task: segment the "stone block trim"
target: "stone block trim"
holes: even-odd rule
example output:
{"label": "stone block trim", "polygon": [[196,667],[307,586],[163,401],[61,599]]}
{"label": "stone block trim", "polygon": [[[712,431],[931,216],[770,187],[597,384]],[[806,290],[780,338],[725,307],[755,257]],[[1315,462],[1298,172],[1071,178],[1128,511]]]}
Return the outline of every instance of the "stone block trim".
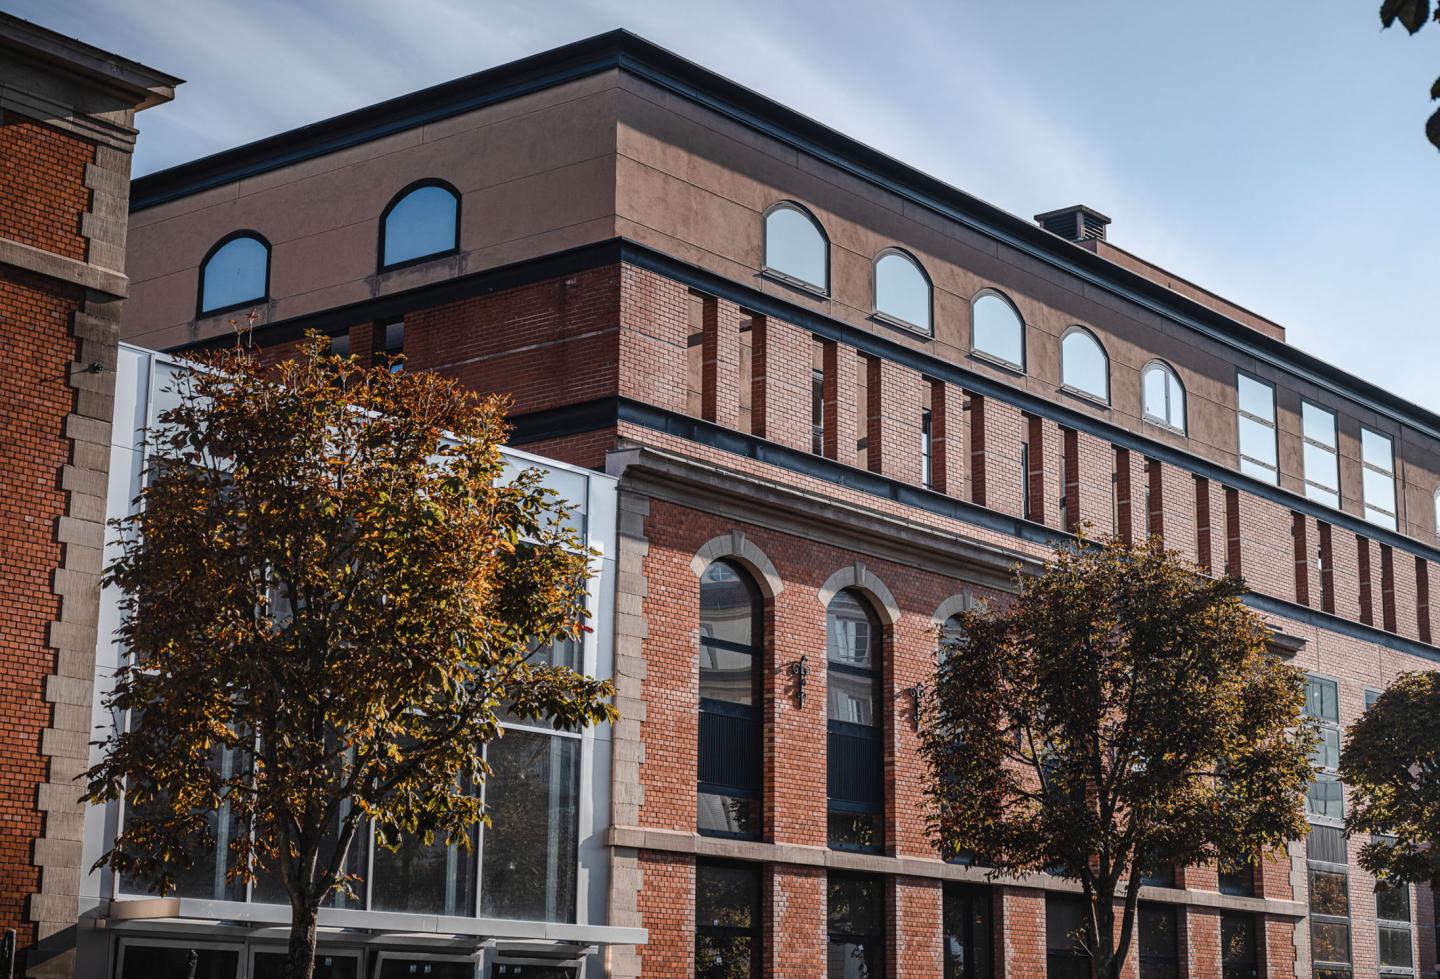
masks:
{"label": "stone block trim", "polygon": [[[109,452],[100,450],[99,439],[107,439],[112,419],[115,353],[119,328],[119,302],[91,292],[71,321],[72,344],[77,353],[65,383],[75,394],[72,411],[62,422],[73,464],[84,454],[86,467],[68,470],[77,474],[65,491],[65,513],[55,519],[55,535],[64,553],[52,580],[60,612],[47,629],[47,643],[54,652],[56,672],[45,680],[44,699],[52,705],[50,723],[41,736],[41,752],[48,760],[47,781],[39,786],[36,806],[45,813],[44,828],[35,845],[34,866],[41,871],[40,886],[30,901],[29,916],[38,933],[27,976],[68,975],[73,967],[74,928],[82,868],[78,833],[85,811],[76,777],[88,766],[91,712],[104,529],[104,487],[108,478]],[[76,365],[110,365],[99,372],[72,369]],[[99,396],[88,399],[79,396],[86,392]]]}

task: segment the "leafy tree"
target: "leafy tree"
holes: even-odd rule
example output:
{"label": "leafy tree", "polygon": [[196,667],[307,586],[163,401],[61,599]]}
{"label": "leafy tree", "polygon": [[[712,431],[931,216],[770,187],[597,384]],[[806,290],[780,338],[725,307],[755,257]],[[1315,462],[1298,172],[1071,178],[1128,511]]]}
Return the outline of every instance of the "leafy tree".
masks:
{"label": "leafy tree", "polygon": [[1136,548],[1114,540],[1097,545],[1085,540],[1056,550],[1039,575],[1020,579],[1013,603],[1000,608],[983,605],[965,614],[945,649],[922,719],[921,750],[929,765],[930,831],[945,858],[971,853],[997,877],[1049,871],[1079,881],[1085,898],[1086,922],[1079,936],[1100,979],[1117,978],[1131,945],[1139,887],[1147,871],[1212,862],[1247,862],[1304,834],[1303,794],[1310,779],[1314,730],[1303,718],[1303,674],[1267,653],[1265,625],[1242,604],[1243,580],[1207,577],[1155,541]]}
{"label": "leafy tree", "polygon": [[1347,731],[1339,771],[1341,780],[1350,787],[1350,805],[1346,821],[1347,833],[1376,835],[1360,849],[1360,864],[1369,872],[1394,883],[1427,883],[1440,888],[1440,744],[1440,673],[1426,671],[1403,673]]}
{"label": "leafy tree", "polygon": [[[1413,36],[1432,18],[1431,0],[1383,0],[1380,9],[1382,29],[1387,29],[1398,21]],[[1426,126],[1426,137],[1440,150],[1440,109],[1428,118]],[[1436,79],[1430,91],[1431,101],[1440,99],[1440,79]],[[1440,22],[1440,6],[1434,10],[1433,19]]]}
{"label": "leafy tree", "polygon": [[481,399],[433,373],[408,374],[329,355],[325,338],[312,335],[291,359],[270,370],[243,348],[215,356],[179,384],[178,402],[148,434],[150,460],[139,513],[118,523],[124,542],[105,579],[125,594],[119,639],[130,653],[106,705],[127,722],[102,743],[104,758],[88,772],[88,801],[127,800],[123,830],[101,862],[167,893],[215,842],[219,813],[227,806],[234,825],[227,861],[231,881],[280,877],[293,914],[285,975],[309,979],[313,971],[318,910],[329,894],[349,887],[346,858],[358,831],[373,822],[379,844],[395,848],[403,837],[466,843],[484,808],[472,791],[488,774],[483,747],[501,734],[498,712],[574,725],[613,720],[610,684],[543,663],[534,650],[584,631],[584,588],[589,558],[563,520],[563,507],[533,469],[507,480],[499,448],[505,434],[503,399]]}

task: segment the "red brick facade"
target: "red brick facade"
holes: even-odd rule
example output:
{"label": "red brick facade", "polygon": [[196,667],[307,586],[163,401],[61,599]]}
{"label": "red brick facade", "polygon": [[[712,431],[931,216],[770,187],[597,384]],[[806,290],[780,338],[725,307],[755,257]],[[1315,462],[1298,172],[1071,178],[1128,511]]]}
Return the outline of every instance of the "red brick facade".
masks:
{"label": "red brick facade", "polygon": [[21,948],[34,942],[34,924],[27,920],[26,901],[39,888],[39,868],[34,864],[33,843],[41,835],[43,814],[37,806],[36,787],[45,781],[49,765],[41,750],[42,733],[49,726],[53,707],[45,698],[46,678],[55,671],[55,654],[48,644],[48,628],[60,610],[51,580],[61,561],[62,544],[56,539],[56,526],[66,507],[58,478],[71,453],[63,424],[74,397],[66,381],[66,366],[78,356],[70,323],[82,300],[81,289],[0,267],[0,344],[11,372],[0,423],[6,461],[0,476],[0,542],[6,566],[6,625],[0,637],[0,817],[0,927],[17,927]]}
{"label": "red brick facade", "polygon": [[[458,150],[442,160],[426,131],[412,145],[360,146],[328,176],[281,161],[213,207],[195,209],[183,200],[249,157],[147,180],[148,201],[131,228],[147,241],[149,305],[136,312],[133,335],[210,342],[218,326],[192,318],[200,247],[181,255],[171,243],[216,241],[241,221],[288,235],[287,292],[266,298],[261,322],[348,330],[352,351],[373,350],[381,315],[404,315],[407,370],[440,369],[477,390],[511,396],[521,446],[620,476],[615,672],[621,718],[613,730],[610,923],[648,928],[647,945],[608,951],[611,976],[685,976],[694,967],[696,862],[719,858],[759,868],[763,975],[810,979],[827,973],[827,873],[867,873],[880,878],[889,976],[940,976],[945,885],[988,887],[995,976],[1032,979],[1046,974],[1046,900],[1075,892],[1055,877],[989,882],[982,870],[939,862],[926,836],[912,703],[933,672],[936,620],[1009,587],[1014,564],[1043,558],[1048,542],[1080,529],[1137,540],[1153,535],[1206,568],[1245,576],[1283,656],[1338,685],[1342,726],[1363,711],[1365,691],[1437,660],[1429,590],[1436,537],[1426,506],[1440,478],[1434,459],[1405,460],[1400,537],[1360,523],[1358,433],[1377,396],[1347,379],[1291,368],[1281,329],[1168,276],[1135,279],[1143,263],[1112,250],[1040,239],[958,199],[926,200],[899,181],[867,180],[860,147],[848,168],[731,115],[619,66],[611,79],[577,81],[569,125],[502,138],[503,127],[547,126],[509,103],[444,122],[477,153],[516,144],[530,156],[503,160],[512,175],[569,181],[574,153],[610,169],[584,187],[549,188],[493,222],[505,199],[466,207],[457,255],[376,276],[368,235],[327,225],[329,214],[296,216],[313,187],[361,199],[360,185],[440,176],[471,187],[476,166]],[[761,685],[762,799],[757,840],[722,839],[697,833],[699,574],[721,556],[747,570],[764,596]],[[828,848],[826,603],[841,587],[856,590],[881,624],[878,736],[883,767],[883,846],[866,855]],[[1223,894],[1214,868],[1189,868],[1142,898],[1173,910],[1177,924],[1176,971],[1187,979],[1219,978],[1225,914],[1249,915],[1262,975],[1282,979],[1311,975],[1304,843],[1256,870],[1252,895]],[[828,229],[824,295],[764,267],[764,209],[793,195]],[[1234,377],[1258,366],[1275,375],[1279,489],[1239,476]],[[872,257],[891,244],[907,247],[930,272],[935,330],[922,337],[875,317]],[[1333,407],[1344,509],[1319,511],[1301,495],[1300,399]],[[1022,372],[974,355],[974,297],[1004,287],[1026,331]],[[1083,324],[1107,350],[1106,403],[1062,390],[1058,341],[1070,324]],[[1378,974],[1372,881],[1354,863],[1349,859],[1353,975]],[[1141,371],[1159,357],[1185,378],[1187,433],[1143,411]],[[1417,975],[1435,970],[1432,897],[1416,888],[1411,937]],[[1417,408],[1387,404],[1384,426],[1404,453],[1431,424]],[[923,411],[929,410],[929,481],[925,480]],[[567,140],[594,122],[595,146]]]}
{"label": "red brick facade", "polygon": [[[765,974],[799,979],[824,973],[825,867],[873,869],[885,877],[888,969],[896,976],[940,975],[942,885],[946,879],[992,887],[996,976],[1035,977],[1045,973],[1045,897],[1054,881],[988,886],[981,873],[939,864],[924,831],[923,788],[909,693],[933,671],[935,615],[947,599],[998,597],[994,575],[934,567],[924,553],[886,554],[775,519],[749,520],[673,494],[633,489],[648,498],[639,611],[646,625],[638,770],[644,798],[633,830],[658,831],[672,846],[639,850],[637,912],[651,939],[636,951],[641,975],[685,975],[694,954],[695,851],[733,857],[733,848],[708,849],[696,834],[698,589],[695,556],[716,539],[739,535],[784,587],[764,604],[764,796],[759,841],[738,850],[761,864]],[[770,317],[751,316],[730,303],[700,296],[703,352],[700,400],[686,398],[689,290],[654,273],[623,265],[524,286],[406,316],[408,368],[451,370],[479,391],[513,390],[519,415],[620,395],[682,416],[691,409],[705,421],[737,429],[741,387],[748,389],[753,430],[790,449],[810,451],[810,363],[823,371],[823,455],[915,487],[921,483],[919,416],[929,397],[935,492],[1059,530],[1084,523],[1097,533],[1156,534],[1189,559],[1225,562],[1262,594],[1319,609],[1323,567],[1340,613],[1360,621],[1365,579],[1354,532],[1334,530],[1330,557],[1318,557],[1322,529],[1281,506],[1019,410],[994,396],[977,396]],[[882,693],[886,831],[882,857],[837,859],[826,847],[826,737],[824,601],[826,584],[858,562],[883,592],[859,586],[884,624]],[[609,448],[643,446],[844,507],[857,508],[1033,558],[1044,548],[970,522],[928,512],[621,419],[586,432],[529,441],[527,449],[588,466],[604,467]],[[1253,917],[1266,977],[1284,979],[1304,974],[1295,946],[1305,895],[1294,891],[1291,860],[1281,858],[1258,869],[1253,899],[1221,897],[1214,868],[1189,868],[1175,890],[1153,898],[1177,906],[1181,975],[1219,976],[1221,905]],[[1308,640],[1296,662],[1342,681],[1342,717],[1354,717],[1364,689],[1423,662],[1412,655],[1271,614],[1277,628]],[[1414,638],[1425,603],[1411,554],[1386,557],[1377,543],[1364,542],[1373,554],[1369,600],[1377,626]],[[1373,915],[1352,860],[1354,960],[1358,975],[1376,957]],[[742,325],[751,331],[750,377],[741,375],[737,338]],[[804,657],[810,667],[803,707],[789,666]],[[1427,917],[1415,927],[1417,955],[1428,956]],[[583,379],[551,364],[584,364]],[[352,347],[368,325],[351,330]],[[964,437],[952,437],[958,415]]]}

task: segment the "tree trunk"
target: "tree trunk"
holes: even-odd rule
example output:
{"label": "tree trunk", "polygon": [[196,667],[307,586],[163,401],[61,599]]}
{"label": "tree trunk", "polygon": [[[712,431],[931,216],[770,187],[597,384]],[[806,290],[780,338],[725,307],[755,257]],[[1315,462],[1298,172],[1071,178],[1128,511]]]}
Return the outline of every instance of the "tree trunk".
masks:
{"label": "tree trunk", "polygon": [[286,979],[313,979],[316,948],[319,901],[306,894],[303,899],[292,898],[292,918],[287,957],[284,975]]}

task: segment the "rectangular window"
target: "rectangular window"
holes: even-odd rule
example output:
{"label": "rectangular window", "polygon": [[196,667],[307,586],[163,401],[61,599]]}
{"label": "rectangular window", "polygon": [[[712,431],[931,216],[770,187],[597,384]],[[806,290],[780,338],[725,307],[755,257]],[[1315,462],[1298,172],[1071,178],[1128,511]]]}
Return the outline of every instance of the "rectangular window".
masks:
{"label": "rectangular window", "polygon": [[393,359],[403,357],[404,351],[405,325],[403,319],[385,324],[381,327],[381,343],[380,352],[384,357],[392,359],[390,370],[397,372],[403,370],[404,363]]}
{"label": "rectangular window", "polygon": [[1022,441],[1019,447],[1020,451],[1020,472],[1022,492],[1022,517],[1027,520],[1033,520],[1034,505],[1030,479],[1030,446],[1028,441]]}
{"label": "rectangular window", "polygon": [[1309,890],[1312,964],[1315,979],[1351,976],[1351,953],[1346,842],[1342,828],[1317,825],[1312,827],[1307,842],[1307,858]]}
{"label": "rectangular window", "polygon": [[933,443],[932,428],[932,411],[928,407],[921,410],[921,443],[920,448],[921,478],[922,484],[926,489],[934,488],[932,447]]}
{"label": "rectangular window", "polygon": [[948,883],[944,885],[943,900],[944,956],[944,979],[991,979],[993,972],[992,932],[991,919],[992,897],[990,889]]}
{"label": "rectangular window", "polygon": [[1404,884],[1390,885],[1377,881],[1375,893],[1378,935],[1379,964],[1383,973],[1401,975],[1413,975],[1414,966],[1410,894],[1409,886]]}
{"label": "rectangular window", "polygon": [[1306,497],[1337,509],[1340,505],[1336,421],[1335,413],[1308,402],[1302,402],[1303,465]]}
{"label": "rectangular window", "polygon": [[885,904],[882,878],[865,875],[831,873],[827,880],[827,979],[857,979],[863,977],[879,979],[885,975]]}
{"label": "rectangular window", "polygon": [[1222,979],[1259,979],[1256,932],[1256,921],[1252,915],[1236,913],[1224,913],[1221,918]]}
{"label": "rectangular window", "polygon": [[1391,438],[1362,427],[1362,449],[1363,497],[1366,520],[1393,530],[1397,528],[1397,514],[1395,489],[1393,448]]}
{"label": "rectangular window", "polygon": [[1171,905],[1151,905],[1141,904],[1138,909],[1139,929],[1138,941],[1139,949],[1139,979],[1178,979],[1178,954],[1177,919],[1175,907]]}
{"label": "rectangular window", "polygon": [[1255,867],[1249,863],[1221,867],[1218,876],[1219,893],[1235,896],[1254,896],[1254,885]]}
{"label": "rectangular window", "polygon": [[1082,937],[1087,926],[1085,905],[1080,898],[1067,895],[1049,894],[1046,898],[1047,979],[1091,979],[1091,958],[1083,944]]}
{"label": "rectangular window", "polygon": [[491,824],[483,832],[481,847],[481,917],[572,923],[575,919],[577,891],[580,739],[512,728],[486,748],[486,756],[493,773],[485,787],[485,803]]}
{"label": "rectangular window", "polygon": [[1271,484],[1278,484],[1278,463],[1276,433],[1274,388],[1270,384],[1240,372],[1238,376],[1238,411],[1239,457],[1241,472]]}
{"label": "rectangular window", "polygon": [[696,861],[696,903],[695,976],[722,979],[747,979],[760,976],[760,890],[758,865]]}
{"label": "rectangular window", "polygon": [[1305,714],[1319,720],[1321,740],[1312,756],[1312,763],[1317,773],[1307,795],[1307,807],[1311,817],[1338,821],[1344,817],[1343,797],[1337,773],[1340,757],[1341,735],[1338,712],[1338,688],[1335,681],[1313,676],[1307,678]]}

